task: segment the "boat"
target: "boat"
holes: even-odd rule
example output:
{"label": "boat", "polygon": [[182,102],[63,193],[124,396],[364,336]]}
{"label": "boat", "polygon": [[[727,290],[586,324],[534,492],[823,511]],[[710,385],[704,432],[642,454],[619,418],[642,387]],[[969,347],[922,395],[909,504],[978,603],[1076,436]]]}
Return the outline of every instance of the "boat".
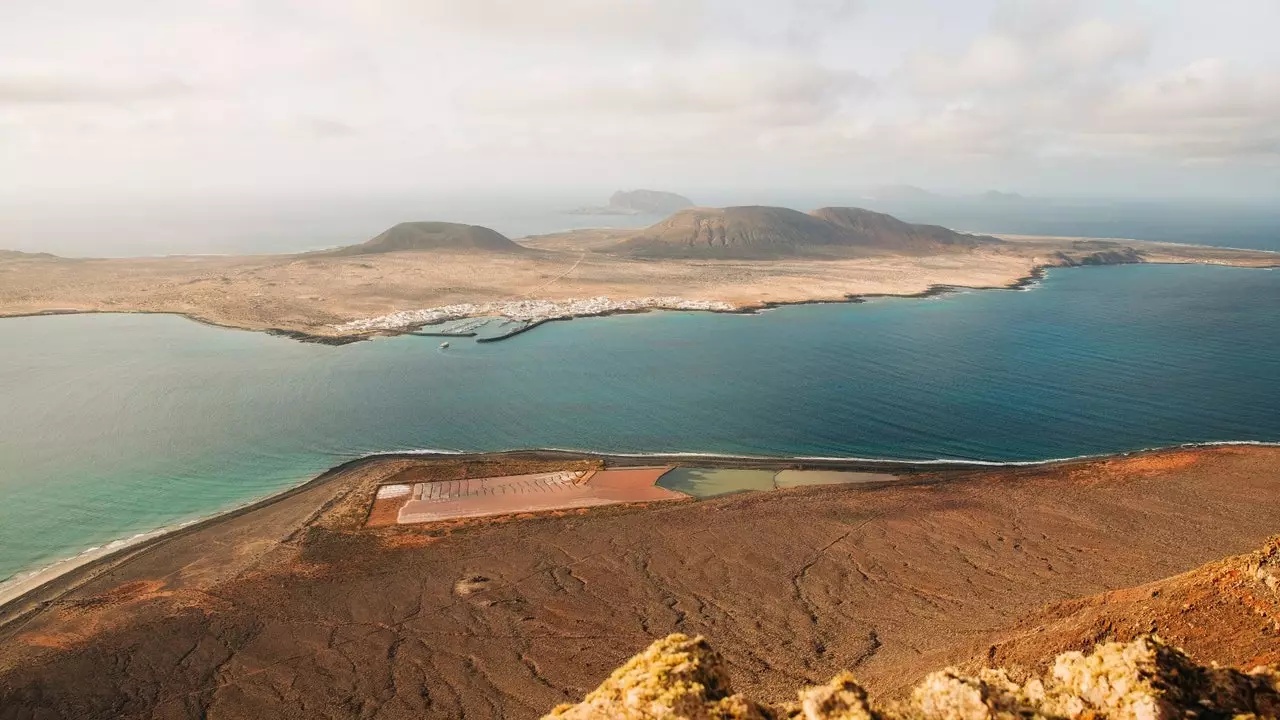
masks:
{"label": "boat", "polygon": [[440,349],[445,349],[449,347],[450,343],[446,341],[447,342],[442,342],[440,346]]}

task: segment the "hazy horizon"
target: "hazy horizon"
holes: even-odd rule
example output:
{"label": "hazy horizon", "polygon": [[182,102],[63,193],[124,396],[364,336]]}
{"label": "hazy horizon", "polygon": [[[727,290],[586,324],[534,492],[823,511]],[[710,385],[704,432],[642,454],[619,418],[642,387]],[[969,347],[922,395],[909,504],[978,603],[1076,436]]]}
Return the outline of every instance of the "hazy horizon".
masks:
{"label": "hazy horizon", "polygon": [[[245,193],[190,197],[101,196],[71,199],[52,197],[33,202],[0,197],[0,249],[78,256],[128,256],[182,254],[251,254],[300,252],[362,242],[400,221],[435,220],[486,225],[513,238],[585,227],[635,227],[654,223],[657,215],[576,215],[565,212],[577,207],[603,205],[615,188],[573,191],[534,190],[481,193],[402,192],[398,193]],[[829,205],[857,206],[894,215],[908,221],[941,224],[961,231],[1127,237],[1280,250],[1280,210],[1272,203],[1249,201],[1132,200],[1022,196],[986,199],[977,194],[904,197],[877,196],[875,187],[856,190],[806,193],[790,189],[767,191],[705,190],[687,195],[698,204],[710,206],[762,204],[784,206],[806,211]]]}
{"label": "hazy horizon", "polygon": [[991,189],[1052,197],[1268,199],[1280,189],[1280,51],[1269,30],[1280,24],[1280,5],[1264,0],[1224,0],[1211,6],[1188,0],[978,0],[961,4],[935,0],[764,0],[748,4],[714,0],[431,0],[196,2],[162,5],[132,0],[107,6],[82,0],[53,0],[9,8],[0,31],[0,191],[14,203],[75,203],[105,196],[116,202],[319,194],[330,196],[573,194],[582,190],[651,187],[704,196],[713,187],[731,198],[782,195],[838,197],[877,184],[912,184],[951,194]]}

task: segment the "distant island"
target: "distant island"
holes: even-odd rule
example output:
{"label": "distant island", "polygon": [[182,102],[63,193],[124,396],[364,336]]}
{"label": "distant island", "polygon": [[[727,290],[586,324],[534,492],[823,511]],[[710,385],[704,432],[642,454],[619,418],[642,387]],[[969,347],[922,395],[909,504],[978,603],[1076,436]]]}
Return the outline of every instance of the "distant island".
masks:
{"label": "distant island", "polygon": [[1026,205],[1042,201],[1013,192],[1006,192],[992,189],[976,194],[949,195],[941,194],[916,186],[900,184],[896,185],[879,185],[866,190],[865,198],[879,202],[900,205],[928,205],[966,203],[982,205]]}
{"label": "distant island", "polygon": [[[1022,287],[1047,267],[1133,263],[1200,263],[1257,267],[1280,267],[1280,253],[1122,239],[970,234],[939,226],[906,222],[884,213],[857,207],[827,207],[807,212],[779,206],[716,207],[684,207],[647,227],[582,229],[515,240],[483,226],[433,221],[402,222],[364,242],[329,250],[287,255],[213,256],[122,258],[65,258],[41,254],[0,252],[0,317],[83,312],[151,312],[180,314],[210,324],[269,332],[308,341],[338,344],[473,318],[502,318],[503,333],[480,341],[508,338],[551,320],[662,309],[744,313],[788,303],[855,300],[864,296],[920,296],[958,287],[981,288]],[[637,191],[613,197],[628,208],[655,208],[670,194]]]}
{"label": "distant island", "polygon": [[569,211],[569,214],[586,215],[667,215],[686,208],[695,207],[693,201],[681,195],[670,192],[640,189],[628,191],[617,191],[611,196],[607,205],[582,207]]}

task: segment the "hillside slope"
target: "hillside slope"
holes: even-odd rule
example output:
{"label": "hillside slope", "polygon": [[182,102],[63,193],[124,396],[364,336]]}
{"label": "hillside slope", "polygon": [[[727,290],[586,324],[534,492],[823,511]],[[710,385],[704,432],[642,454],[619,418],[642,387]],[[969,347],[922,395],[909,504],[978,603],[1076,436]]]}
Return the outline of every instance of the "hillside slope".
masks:
{"label": "hillside slope", "polygon": [[1280,664],[1280,536],[1276,536],[1257,551],[1209,563],[1189,572],[1142,585],[1053,604],[1029,615],[991,646],[982,661],[1034,669],[1043,658],[1105,640],[1129,641],[1152,632],[1197,656],[1244,668],[1265,664]]}
{"label": "hillside slope", "polygon": [[991,717],[1120,719],[1235,716],[1280,717],[1280,581],[1280,536],[1275,536],[1256,552],[1230,557],[1160,581],[1052,605],[1033,614],[1009,633],[1012,639],[992,646],[985,657],[970,663],[972,674],[953,668],[933,672],[900,700],[874,704],[852,673],[842,672],[825,684],[798,689],[795,700],[776,704],[735,693],[726,661],[703,638],[674,634],[655,642],[618,669],[579,703],[558,705],[545,719],[624,718],[646,720],[671,716],[750,720],[770,718],[913,720],[986,720]]}

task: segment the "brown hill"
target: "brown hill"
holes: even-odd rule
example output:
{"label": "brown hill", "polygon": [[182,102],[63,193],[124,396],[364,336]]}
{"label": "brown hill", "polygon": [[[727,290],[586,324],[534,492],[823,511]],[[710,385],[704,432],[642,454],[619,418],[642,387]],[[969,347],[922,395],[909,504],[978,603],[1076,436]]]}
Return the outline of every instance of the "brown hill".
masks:
{"label": "brown hill", "polygon": [[627,254],[649,257],[715,257],[762,258],[812,253],[817,248],[831,248],[841,244],[844,236],[836,227],[822,220],[789,208],[764,206],[741,206],[721,208],[694,208],[683,210],[623,241],[616,249]]}
{"label": "brown hill", "polygon": [[364,243],[340,248],[326,254],[345,256],[407,251],[451,250],[514,253],[524,252],[526,250],[505,236],[487,227],[449,222],[419,222],[400,223]]}
{"label": "brown hill", "polygon": [[861,246],[903,251],[908,250],[930,251],[948,247],[974,247],[981,244],[1001,242],[995,238],[961,233],[936,225],[908,223],[890,215],[854,207],[825,207],[814,211],[810,214],[842,229]]}
{"label": "brown hill", "polygon": [[984,243],[1000,242],[993,238],[958,233],[939,226],[910,224],[887,215],[857,208],[824,208],[807,214],[787,208],[764,206],[742,206],[721,208],[694,208],[681,211],[619,243],[613,251],[640,257],[669,257],[764,258],[894,252],[911,254],[972,247]]}

